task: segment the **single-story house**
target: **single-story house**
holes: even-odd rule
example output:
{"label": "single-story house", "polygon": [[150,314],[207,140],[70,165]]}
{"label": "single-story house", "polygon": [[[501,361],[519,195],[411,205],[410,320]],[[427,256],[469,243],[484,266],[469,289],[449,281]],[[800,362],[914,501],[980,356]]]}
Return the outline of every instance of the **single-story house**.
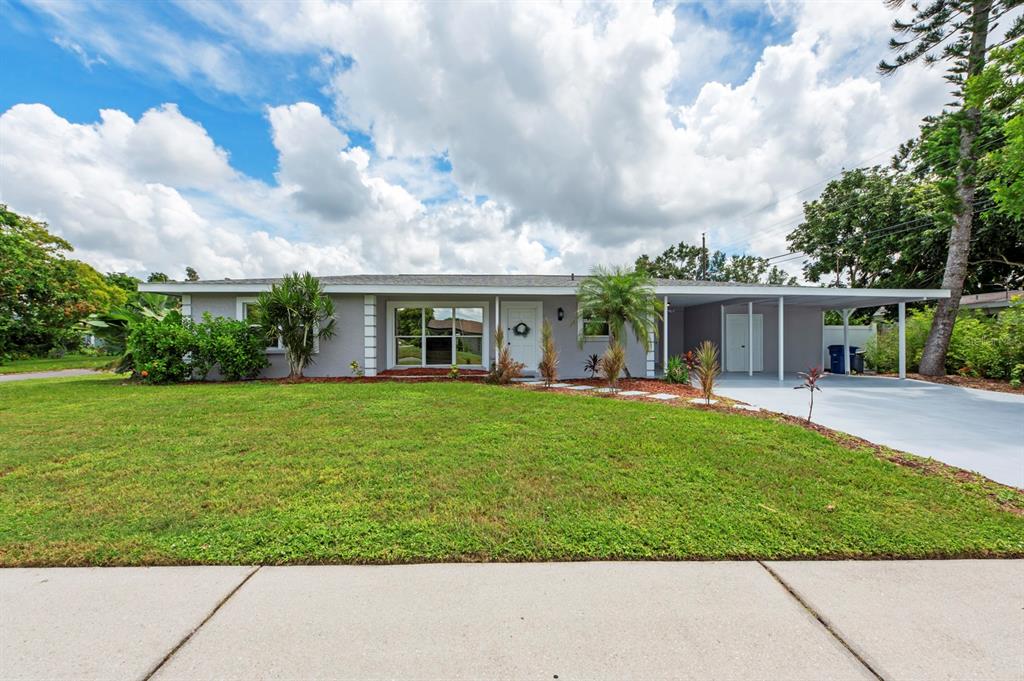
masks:
{"label": "single-story house", "polygon": [[[500,324],[513,356],[534,371],[540,358],[540,329],[545,318],[551,325],[559,354],[559,375],[568,378],[585,376],[584,365],[589,355],[602,353],[608,345],[607,326],[602,320],[577,318],[575,293],[581,277],[573,275],[480,275],[428,274],[324,276],[319,278],[335,305],[336,334],[318,345],[314,364],[305,370],[308,376],[349,376],[354,359],[370,377],[381,371],[425,367],[488,368],[496,353],[493,334]],[[626,344],[627,364],[632,376],[658,376],[668,357],[682,354],[708,339],[720,347],[724,372],[775,373],[794,372],[825,364],[822,349],[824,311],[899,304],[902,336],[905,303],[949,297],[947,290],[883,289],[849,289],[657,279],[654,290],[667,311],[647,353],[631,336]],[[276,279],[226,279],[140,284],[140,290],[181,296],[183,315],[198,321],[207,312],[214,316],[245,319],[258,294],[269,289]],[[288,375],[283,347],[269,347],[268,378]]]}

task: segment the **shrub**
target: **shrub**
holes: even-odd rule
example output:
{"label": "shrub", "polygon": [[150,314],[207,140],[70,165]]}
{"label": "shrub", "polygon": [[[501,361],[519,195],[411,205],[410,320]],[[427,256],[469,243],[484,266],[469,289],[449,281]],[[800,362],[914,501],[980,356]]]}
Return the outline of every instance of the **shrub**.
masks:
{"label": "shrub", "polygon": [[550,322],[545,318],[542,327],[542,337],[541,341],[542,349],[542,357],[538,366],[538,370],[544,381],[546,386],[549,386],[557,381],[558,352],[554,342]]}
{"label": "shrub", "polygon": [[600,371],[602,376],[607,382],[609,387],[614,389],[617,385],[619,378],[626,366],[625,350],[621,344],[613,340],[605,352],[600,361]]}
{"label": "shrub", "polygon": [[488,383],[503,384],[508,384],[515,378],[520,377],[525,364],[514,360],[508,347],[505,343],[503,330],[499,327],[495,333],[495,343],[498,350],[498,358],[496,362],[492,362],[487,378]]}
{"label": "shrub", "polygon": [[817,384],[825,375],[822,368],[818,367],[813,367],[806,372],[798,372],[799,375],[804,378],[804,383],[793,388],[796,389],[805,389],[809,391],[809,409],[807,418],[807,422],[810,423],[812,418],[814,394],[815,391],[821,391],[821,387]]}
{"label": "shrub", "polygon": [[[958,316],[947,353],[946,370],[951,373],[998,379],[1009,379],[1014,366],[1024,362],[1024,301],[1016,299],[995,317],[973,310],[963,310]],[[867,343],[866,360],[871,367],[882,372],[895,372],[898,368],[898,330],[888,326]],[[932,309],[910,311],[906,324],[907,367],[910,372],[917,372],[932,320]]]}
{"label": "shrub", "polygon": [[452,364],[450,368],[448,373],[448,377],[453,380],[458,379],[460,372],[458,365]]}
{"label": "shrub", "polygon": [[672,384],[689,384],[690,381],[689,370],[682,357],[677,356],[668,358],[665,371],[665,382]]}
{"label": "shrub", "polygon": [[266,344],[260,330],[242,321],[221,317],[214,318],[204,312],[202,324],[189,324],[196,336],[196,348],[189,359],[194,373],[199,379],[205,379],[210,370],[215,366],[219,366],[222,377],[228,380],[245,380],[255,378],[268,364],[266,353]]}
{"label": "shrub", "polygon": [[135,373],[147,382],[154,383],[177,382],[187,380],[192,374],[192,364],[186,359],[196,348],[195,334],[191,328],[182,324],[181,316],[177,313],[171,313],[161,320],[145,319],[133,324],[129,333],[126,344],[127,350],[133,356]]}
{"label": "shrub", "polygon": [[718,359],[718,349],[712,341],[706,340],[696,349],[695,357],[697,362],[696,371],[703,397],[706,403],[710,404],[715,384],[720,371]]}
{"label": "shrub", "polygon": [[1021,363],[1014,366],[1015,367],[1011,370],[1010,381],[1011,387],[1018,389],[1022,387],[1022,381],[1024,381],[1024,363]]}
{"label": "shrub", "polygon": [[366,374],[357,360],[352,360],[349,365],[350,370],[353,376],[358,377],[362,377]]}
{"label": "shrub", "polygon": [[595,353],[589,355],[585,362],[584,369],[585,371],[589,372],[591,380],[595,377],[600,368],[600,356]]}

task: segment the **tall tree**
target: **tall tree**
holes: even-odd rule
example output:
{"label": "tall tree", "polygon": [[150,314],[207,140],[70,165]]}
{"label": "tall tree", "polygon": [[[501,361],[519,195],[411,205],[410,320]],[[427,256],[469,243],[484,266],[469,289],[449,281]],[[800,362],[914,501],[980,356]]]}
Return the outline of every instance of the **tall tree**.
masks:
{"label": "tall tree", "polygon": [[[957,126],[955,184],[956,207],[949,237],[947,258],[942,285],[951,291],[950,299],[939,299],[920,365],[920,373],[927,375],[944,375],[945,360],[967,274],[977,187],[978,160],[983,153],[978,142],[982,112],[977,104],[963,99],[964,81],[982,73],[985,67],[990,35],[996,28],[996,20],[1020,4],[1021,0],[931,0],[923,7],[913,2],[914,17],[909,22],[897,20],[892,24],[896,36],[890,40],[890,47],[897,55],[893,63],[882,61],[879,65],[879,72],[889,75],[905,65],[921,60],[928,64],[942,60],[949,63],[947,79],[953,86],[960,106],[955,115]],[[1019,17],[1008,32],[1006,40],[1015,41],[1024,30],[1024,17]],[[887,0],[888,5],[898,10],[905,0]]]}
{"label": "tall tree", "polygon": [[147,283],[161,283],[171,281],[168,275],[162,272],[153,272],[148,275],[147,279]]}
{"label": "tall tree", "polygon": [[654,258],[643,253],[635,262],[635,269],[644,271],[652,277],[689,280],[728,281],[747,283],[757,283],[777,285],[795,285],[797,280],[782,269],[771,264],[769,260],[763,257],[748,255],[736,255],[728,256],[722,251],[718,250],[706,255],[704,248],[681,241]]}
{"label": "tall tree", "polygon": [[198,273],[195,269],[190,266],[185,269],[186,276],[186,280],[191,282],[198,281],[199,277]]}

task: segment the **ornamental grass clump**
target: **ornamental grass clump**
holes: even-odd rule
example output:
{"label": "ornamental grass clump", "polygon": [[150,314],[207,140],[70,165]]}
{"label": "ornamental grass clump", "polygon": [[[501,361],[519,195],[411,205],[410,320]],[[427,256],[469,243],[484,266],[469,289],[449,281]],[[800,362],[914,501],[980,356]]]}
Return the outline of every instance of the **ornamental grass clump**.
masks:
{"label": "ornamental grass clump", "polygon": [[525,364],[517,361],[512,357],[511,351],[505,342],[503,330],[499,327],[495,333],[495,343],[498,350],[498,356],[496,361],[492,363],[487,378],[487,382],[502,385],[510,383],[513,379],[520,377]]}
{"label": "ornamental grass clump", "polygon": [[549,321],[545,319],[542,326],[542,336],[541,340],[542,352],[542,356],[537,368],[544,381],[545,386],[548,387],[557,382],[558,352],[554,342],[551,325]]}
{"label": "ornamental grass clump", "polygon": [[710,404],[717,378],[720,373],[718,358],[718,350],[713,342],[706,340],[699,345],[695,354],[697,362],[696,367],[696,372],[702,396],[706,404]]}
{"label": "ornamental grass clump", "polygon": [[625,351],[623,346],[617,342],[613,342],[606,351],[602,357],[600,363],[600,372],[602,377],[607,381],[609,388],[616,389],[619,378],[625,368],[626,364]]}

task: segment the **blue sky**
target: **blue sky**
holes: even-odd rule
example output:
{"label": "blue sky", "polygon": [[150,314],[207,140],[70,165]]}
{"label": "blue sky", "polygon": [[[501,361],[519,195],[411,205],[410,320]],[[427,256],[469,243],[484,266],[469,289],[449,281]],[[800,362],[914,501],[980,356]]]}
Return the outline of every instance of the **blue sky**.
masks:
{"label": "blue sky", "polygon": [[45,220],[78,246],[79,255],[104,269],[181,269],[187,262],[224,276],[275,274],[284,266],[339,271],[583,271],[596,262],[625,260],[707,232],[740,251],[781,253],[787,219],[799,211],[799,199],[781,200],[846,163],[903,140],[941,103],[943,92],[880,81],[871,68],[883,51],[890,10],[863,1],[836,6],[749,2],[615,5],[384,3],[133,3],[0,0],[0,9],[14,36],[0,45],[0,201]]}

